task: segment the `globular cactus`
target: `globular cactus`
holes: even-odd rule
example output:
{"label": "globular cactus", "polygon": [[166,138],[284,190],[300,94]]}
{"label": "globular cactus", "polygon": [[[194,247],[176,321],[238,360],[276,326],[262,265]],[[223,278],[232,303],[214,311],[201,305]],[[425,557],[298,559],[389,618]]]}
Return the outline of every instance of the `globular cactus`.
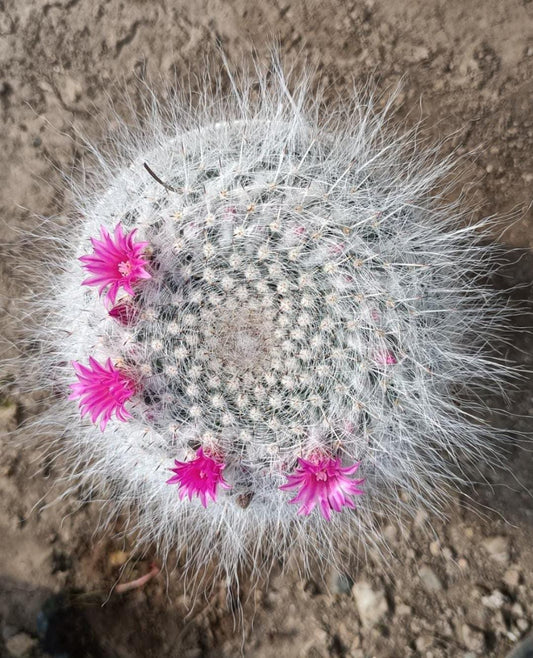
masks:
{"label": "globular cactus", "polygon": [[272,561],[293,554],[342,564],[351,550],[380,544],[380,519],[425,507],[440,510],[449,484],[460,480],[463,460],[490,456],[490,429],[475,417],[484,413],[480,392],[498,385],[504,366],[483,349],[501,319],[500,303],[482,281],[489,268],[479,226],[468,226],[457,204],[444,202],[434,190],[450,163],[440,163],[433,152],[416,150],[414,133],[395,134],[383,114],[357,102],[329,113],[302,83],[293,94],[279,71],[272,81],[235,85],[230,99],[217,95],[192,105],[175,98],[164,111],[155,104],[141,131],[124,130],[115,138],[116,154],[97,156],[100,168],[76,188],[79,218],[58,256],[64,272],[53,278],[51,309],[42,326],[44,371],[61,389],[51,413],[66,431],[58,446],[82,481],[107,493],[114,510],[135,509],[130,524],[139,542],[155,542],[163,557],[176,548],[195,579],[209,563],[232,579],[245,567],[268,571]]}

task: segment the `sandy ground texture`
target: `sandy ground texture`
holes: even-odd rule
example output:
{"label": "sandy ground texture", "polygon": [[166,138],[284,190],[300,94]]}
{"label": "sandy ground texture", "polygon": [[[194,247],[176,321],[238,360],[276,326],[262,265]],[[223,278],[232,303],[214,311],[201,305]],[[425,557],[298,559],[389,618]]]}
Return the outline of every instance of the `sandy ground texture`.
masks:
{"label": "sandy ground texture", "polygon": [[[523,258],[504,272],[500,285],[524,284],[516,296],[531,300],[533,215],[529,209],[533,171],[533,4],[528,0],[327,0],[319,2],[232,0],[0,0],[0,240],[5,248],[35,224],[35,214],[59,215],[70,201],[59,176],[83,155],[77,131],[98,139],[104,132],[96,111],[120,80],[132,90],[138,77],[156,78],[202,70],[205,52],[218,42],[235,65],[255,47],[261,55],[276,38],[285,57],[309,58],[322,84],[349,95],[353,80],[362,84],[372,75],[379,90],[389,89],[403,78],[401,113],[410,121],[422,119],[431,140],[450,136],[442,150],[468,154],[464,177],[468,200],[483,214],[516,213],[499,239],[523,250]],[[511,449],[506,457],[509,469],[487,474],[488,483],[457,495],[446,523],[434,521],[428,534],[423,513],[406,529],[404,539],[393,522],[384,529],[398,556],[387,571],[370,560],[360,570],[301,581],[297,573],[274,574],[269,586],[241,594],[249,621],[240,630],[227,606],[222,582],[208,599],[193,603],[181,595],[179,571],[156,577],[143,587],[123,594],[112,593],[113,584],[146,574],[156,554],[130,561],[130,544],[116,538],[117,527],[95,536],[99,508],[73,496],[52,507],[50,488],[59,476],[53,467],[35,462],[32,452],[15,446],[7,433],[33,414],[37,403],[14,392],[0,406],[0,656],[67,655],[71,657],[181,657],[218,656],[297,657],[501,657],[528,632],[533,622],[533,480],[530,454]],[[0,259],[0,300],[6,335],[13,336],[8,319],[16,305],[17,284],[9,265]],[[509,405],[521,417],[505,421],[512,430],[531,431],[533,388],[525,381]],[[533,361],[531,337],[519,336],[508,355],[527,365]]]}

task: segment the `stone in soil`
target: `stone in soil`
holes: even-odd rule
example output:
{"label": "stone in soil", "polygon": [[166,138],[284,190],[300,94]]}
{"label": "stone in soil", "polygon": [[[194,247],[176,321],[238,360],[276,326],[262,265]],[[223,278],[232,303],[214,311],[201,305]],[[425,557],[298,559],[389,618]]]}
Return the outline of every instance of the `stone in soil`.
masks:
{"label": "stone in soil", "polygon": [[422,565],[419,570],[419,575],[421,579],[423,585],[425,589],[429,592],[434,592],[441,591],[443,588],[442,582],[440,580],[433,570],[427,565]]}
{"label": "stone in soil", "polygon": [[509,541],[507,537],[501,536],[488,537],[482,541],[482,545],[485,550],[493,560],[501,564],[507,564],[509,560]]}
{"label": "stone in soil", "polygon": [[388,604],[383,590],[378,588],[373,589],[371,585],[365,581],[360,581],[355,583],[352,589],[361,621],[363,625],[368,628],[378,624],[388,612]]}

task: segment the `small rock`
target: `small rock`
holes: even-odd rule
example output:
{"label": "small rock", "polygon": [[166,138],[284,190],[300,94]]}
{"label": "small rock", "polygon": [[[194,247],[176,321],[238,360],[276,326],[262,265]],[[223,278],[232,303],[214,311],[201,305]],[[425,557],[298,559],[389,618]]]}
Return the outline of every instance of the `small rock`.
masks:
{"label": "small rock", "polygon": [[9,654],[14,658],[21,658],[29,654],[33,651],[37,644],[37,639],[33,638],[25,633],[19,633],[6,640],[6,647]]}
{"label": "small rock", "polygon": [[430,552],[432,555],[436,557],[440,555],[441,551],[441,545],[439,540],[436,540],[431,542],[429,546]]}
{"label": "small rock", "polygon": [[512,588],[517,587],[520,581],[520,575],[517,569],[513,569],[511,568],[506,571],[503,577],[503,580],[505,584]]}
{"label": "small rock", "polygon": [[519,602],[516,602],[512,605],[511,610],[512,612],[516,617],[521,618],[525,616],[525,614],[524,610],[522,606]]}
{"label": "small rock", "polygon": [[467,624],[463,624],[461,630],[464,644],[469,650],[473,651],[477,654],[485,655],[485,638],[483,632]]}
{"label": "small rock", "polygon": [[416,648],[420,653],[424,652],[432,646],[433,642],[433,637],[429,635],[421,635],[416,639],[415,644]]}
{"label": "small rock", "polygon": [[516,628],[513,627],[514,630],[508,631],[506,634],[507,639],[514,643],[518,642],[520,635],[520,634],[516,632]]}
{"label": "small rock", "polygon": [[361,621],[364,627],[372,627],[382,619],[388,613],[388,604],[383,590],[379,589],[372,589],[371,585],[365,581],[361,581],[355,583],[352,589]]}
{"label": "small rock", "polygon": [[502,592],[498,590],[494,590],[489,596],[485,596],[481,597],[481,601],[484,606],[490,609],[497,610],[503,606],[505,602],[505,598]]}
{"label": "small rock", "polygon": [[424,46],[417,46],[413,48],[412,53],[410,59],[413,62],[421,62],[429,58],[430,52],[428,48]]}
{"label": "small rock", "polygon": [[383,531],[383,535],[386,540],[391,543],[394,543],[397,539],[398,530],[396,526],[391,524],[390,524],[385,527]]}
{"label": "small rock", "polygon": [[80,83],[69,76],[65,76],[58,86],[61,99],[65,105],[69,106],[76,103],[81,97],[83,89]]}
{"label": "small rock", "polygon": [[400,616],[410,616],[412,612],[412,608],[411,607],[407,605],[402,603],[397,606],[396,610],[396,614]]}
{"label": "small rock", "polygon": [[0,399],[0,426],[8,431],[15,429],[17,424],[17,407],[16,403],[6,399]]}
{"label": "small rock", "polygon": [[128,560],[129,556],[127,552],[120,550],[110,553],[108,560],[109,566],[113,568],[122,566]]}
{"label": "small rock", "polygon": [[507,537],[501,536],[495,536],[484,539],[481,543],[485,550],[493,560],[499,563],[504,564],[508,563],[509,559],[509,541]]}
{"label": "small rock", "polygon": [[457,563],[459,567],[462,571],[466,571],[467,570],[469,566],[468,561],[464,558],[459,558],[457,562]]}
{"label": "small rock", "polygon": [[429,592],[435,592],[444,589],[440,580],[433,570],[427,565],[423,565],[419,570],[419,575],[425,588]]}
{"label": "small rock", "polygon": [[330,589],[333,594],[350,594],[353,586],[353,579],[349,575],[332,570],[330,574],[329,581],[329,585]]}
{"label": "small rock", "polygon": [[527,620],[522,618],[521,618],[516,621],[516,625],[518,629],[522,632],[526,632],[529,628],[529,624]]}
{"label": "small rock", "polygon": [[449,622],[441,619],[437,625],[437,629],[440,634],[441,635],[445,637],[451,637],[453,634],[453,629]]}

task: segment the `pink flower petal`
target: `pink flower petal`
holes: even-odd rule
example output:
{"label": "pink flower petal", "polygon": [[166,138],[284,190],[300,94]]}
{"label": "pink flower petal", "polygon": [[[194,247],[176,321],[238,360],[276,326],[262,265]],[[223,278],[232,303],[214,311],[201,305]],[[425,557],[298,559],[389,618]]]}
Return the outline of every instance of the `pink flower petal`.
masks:
{"label": "pink flower petal", "polygon": [[123,326],[130,326],[136,323],[139,315],[139,312],[138,308],[128,301],[119,301],[119,303],[112,307],[109,311],[109,315],[116,320]]}
{"label": "pink flower petal", "polygon": [[376,364],[383,366],[394,365],[398,362],[396,357],[392,351],[387,349],[385,349],[376,353],[374,360],[375,360]]}
{"label": "pink flower petal", "polygon": [[80,399],[79,405],[82,417],[88,414],[95,424],[100,416],[100,428],[103,432],[113,413],[120,421],[125,421],[131,417],[124,405],[135,392],[135,383],[124,373],[115,367],[110,359],[102,366],[93,357],[89,357],[89,368],[77,362],[71,362],[79,381],[70,385],[71,391],[69,399]]}
{"label": "pink flower petal", "polygon": [[199,497],[202,505],[206,508],[208,495],[214,501],[216,501],[217,491],[217,487],[228,489],[232,487],[224,480],[222,473],[225,467],[225,463],[215,456],[206,455],[201,447],[199,448],[194,459],[188,462],[181,462],[175,459],[175,467],[170,470],[176,474],[167,480],[167,484],[178,484],[180,488],[179,494],[180,500],[187,496],[191,501],[194,495]]}
{"label": "pink flower petal", "polygon": [[79,259],[86,271],[93,275],[83,281],[82,285],[98,286],[101,295],[107,287],[106,297],[111,304],[115,303],[118,292],[121,287],[132,296],[134,294],[133,285],[141,280],[151,278],[150,274],[145,268],[148,264],[143,255],[144,249],[148,246],[149,242],[134,242],[136,229],[124,236],[121,225],[117,224],[111,237],[105,227],[100,228],[101,240],[94,238],[90,239],[94,250],[93,254],[83,256]]}
{"label": "pink flower petal", "polygon": [[318,504],[323,517],[327,520],[331,520],[331,509],[339,513],[344,506],[354,509],[355,505],[351,497],[363,493],[356,485],[361,484],[363,480],[352,480],[348,476],[354,474],[359,466],[359,462],[347,467],[341,467],[341,460],[323,456],[315,455],[312,460],[298,459],[298,466],[295,472],[287,476],[287,482],[279,488],[283,490],[299,489],[297,495],[288,502],[295,504],[301,504],[297,514],[309,515]]}

